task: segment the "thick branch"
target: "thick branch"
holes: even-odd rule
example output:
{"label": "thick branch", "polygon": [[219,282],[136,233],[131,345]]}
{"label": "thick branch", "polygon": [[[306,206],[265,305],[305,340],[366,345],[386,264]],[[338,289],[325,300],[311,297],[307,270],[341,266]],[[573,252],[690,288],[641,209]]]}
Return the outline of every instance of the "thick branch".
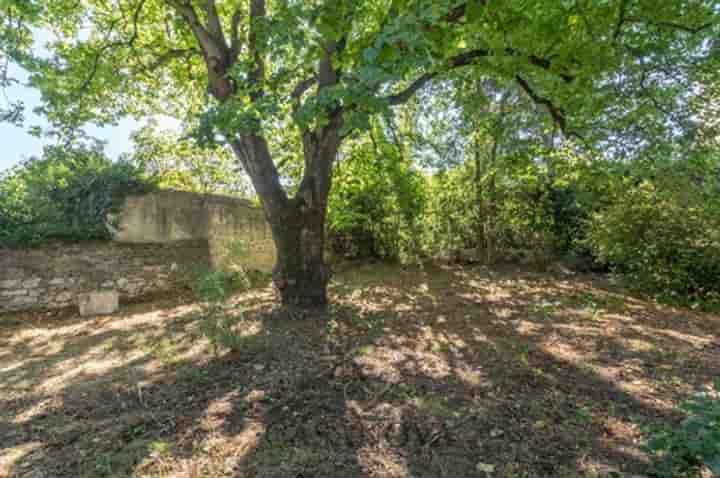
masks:
{"label": "thick branch", "polygon": [[317,81],[317,77],[314,76],[301,81],[298,83],[291,94],[293,99],[298,99],[302,97],[304,93],[314,85]]}
{"label": "thick branch", "polygon": [[264,79],[265,73],[265,66],[261,47],[258,43],[258,31],[260,24],[264,19],[266,15],[266,9],[265,0],[251,0],[250,11],[250,32],[248,38],[248,45],[249,51],[253,59],[255,65],[255,69],[251,74],[251,78],[255,83],[260,82]]}
{"label": "thick branch", "polygon": [[194,48],[187,49],[172,49],[162,54],[158,55],[152,63],[143,68],[143,73],[151,73],[176,59],[185,58],[195,55],[200,55],[200,51]]}
{"label": "thick branch", "polygon": [[[390,105],[394,106],[406,103],[415,93],[437,76],[444,71],[427,72],[415,80],[405,89],[399,93],[389,96],[386,98]],[[445,71],[471,64],[479,58],[488,56],[489,52],[487,50],[479,49],[462,53],[451,58],[448,62],[448,67]]]}
{"label": "thick branch", "polygon": [[205,9],[208,25],[208,31],[213,38],[218,42],[220,42],[226,46],[227,44],[222,28],[221,22],[218,13],[215,0],[206,0]]}
{"label": "thick branch", "polygon": [[547,108],[555,124],[557,125],[565,135],[567,133],[566,129],[567,123],[564,110],[556,105],[550,100],[536,93],[527,81],[519,75],[516,75],[516,80],[521,87],[536,104],[544,106]]}
{"label": "thick branch", "polygon": [[242,17],[242,5],[239,5],[234,12],[231,21],[230,44],[231,54],[234,61],[240,55],[241,42],[239,28]]}
{"label": "thick branch", "polygon": [[666,29],[677,30],[692,34],[696,34],[701,32],[706,29],[711,28],[714,24],[711,22],[695,26],[686,25],[675,22],[664,21],[656,22],[637,17],[627,17],[626,20],[629,23],[640,23]]}
{"label": "thick branch", "polygon": [[180,0],[166,0],[185,20],[196,38],[206,56],[211,57],[223,58],[226,52],[223,49],[223,45],[218,42],[202,24],[194,8],[188,3],[184,3]]}
{"label": "thick branch", "polygon": [[[530,64],[549,71],[552,67],[552,62],[548,59],[539,57],[535,55],[528,56],[528,60]],[[571,83],[575,80],[575,76],[568,73],[561,72],[557,72],[557,76],[558,76],[566,83]],[[517,56],[522,56],[522,54],[512,49],[507,49],[506,51],[511,54]]]}
{"label": "thick branch", "polygon": [[286,206],[288,198],[281,184],[277,168],[273,161],[266,141],[263,137],[256,135],[242,135],[238,138],[229,138],[229,143],[235,155],[240,161],[245,171],[251,179],[254,188],[270,215],[275,217]]}
{"label": "thick branch", "polygon": [[195,10],[191,4],[178,0],[166,0],[187,22],[201,49],[207,65],[209,89],[213,96],[220,101],[225,101],[235,92],[235,86],[228,76],[228,72],[232,64],[233,59],[231,58],[230,51],[224,39],[215,38],[201,22]]}

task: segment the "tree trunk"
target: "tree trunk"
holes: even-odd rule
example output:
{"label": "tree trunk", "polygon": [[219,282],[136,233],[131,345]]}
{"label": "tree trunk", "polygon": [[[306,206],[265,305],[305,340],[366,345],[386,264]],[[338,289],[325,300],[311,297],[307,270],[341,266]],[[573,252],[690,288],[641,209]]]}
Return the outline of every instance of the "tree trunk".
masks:
{"label": "tree trunk", "polygon": [[311,309],[327,306],[327,285],[331,274],[324,260],[325,238],[325,227],[328,197],[330,191],[332,166],[341,144],[339,132],[343,120],[339,109],[331,115],[330,123],[318,132],[306,132],[303,137],[303,151],[305,162],[304,176],[295,195],[290,198],[282,187],[279,174],[272,160],[267,142],[263,137],[255,135],[240,136],[230,141],[233,150],[247,172],[262,203],[266,218],[270,225],[277,254],[277,260],[273,273],[273,280],[285,307],[294,310]]}
{"label": "tree trunk", "polygon": [[271,225],[277,252],[277,262],[273,272],[273,280],[279,292],[284,306],[295,309],[310,309],[327,305],[327,285],[330,277],[329,270],[324,260],[325,226],[326,208],[323,203],[312,208],[303,202],[293,202],[279,219],[273,218]]}

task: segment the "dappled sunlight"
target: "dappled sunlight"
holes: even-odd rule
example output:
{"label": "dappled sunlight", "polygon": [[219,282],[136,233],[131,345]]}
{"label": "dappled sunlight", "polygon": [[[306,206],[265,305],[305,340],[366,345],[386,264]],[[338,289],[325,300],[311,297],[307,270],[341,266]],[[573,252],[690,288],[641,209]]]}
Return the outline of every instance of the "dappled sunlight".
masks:
{"label": "dappled sunlight", "polygon": [[[21,464],[24,458],[31,456],[33,452],[42,448],[44,444],[38,441],[30,441],[14,446],[9,447],[5,446],[0,447],[0,476],[12,476],[13,470],[17,469],[17,464]],[[28,468],[21,465],[19,468]]]}
{"label": "dappled sunlight", "polygon": [[69,317],[44,326],[41,321],[15,322],[3,331],[0,409],[9,443],[0,449],[0,461],[11,470],[45,469],[51,477],[93,476],[94,470],[113,470],[116,476],[235,476],[282,478],[289,476],[374,476],[378,477],[473,476],[479,464],[493,466],[498,477],[512,477],[529,470],[541,476],[567,476],[639,469],[646,458],[639,449],[642,426],[674,417],[673,406],[720,371],[714,352],[720,326],[718,316],[696,313],[685,323],[683,311],[660,308],[628,297],[591,277],[555,280],[531,272],[447,267],[418,270],[379,265],[338,275],[334,280],[334,302],[328,322],[312,318],[295,322],[273,312],[274,293],[269,287],[233,296],[226,305],[241,343],[238,350],[215,355],[199,329],[198,305],[162,303],[131,306],[116,316],[85,320]]}
{"label": "dappled sunlight", "polygon": [[389,452],[386,447],[367,445],[358,450],[358,461],[363,470],[369,477],[378,476],[388,476],[400,478],[408,478],[413,476],[408,467],[407,458],[402,456],[398,453]]}

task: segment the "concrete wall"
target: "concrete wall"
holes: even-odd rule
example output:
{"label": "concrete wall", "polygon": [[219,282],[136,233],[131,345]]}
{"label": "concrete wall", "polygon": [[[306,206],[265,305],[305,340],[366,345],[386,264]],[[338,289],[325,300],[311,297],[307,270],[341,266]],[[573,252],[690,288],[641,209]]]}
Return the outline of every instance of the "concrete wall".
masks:
{"label": "concrete wall", "polygon": [[[270,229],[261,209],[242,199],[173,191],[165,191],[127,198],[123,211],[115,220],[114,241],[130,243],[168,243],[180,240],[203,239],[209,242],[211,264],[216,267],[239,265],[247,268],[270,272],[275,263],[275,251]],[[241,251],[240,254],[230,254],[231,250]]]}
{"label": "concrete wall", "polygon": [[187,286],[197,265],[209,264],[208,244],[206,240],[189,240],[165,244],[122,244],[106,241],[80,242],[76,243],[52,242],[40,248],[24,249],[0,249],[0,313],[23,310],[62,308],[77,305],[77,296],[83,293],[106,289],[119,291],[121,299],[129,299],[179,287]]}
{"label": "concrete wall", "polygon": [[0,249],[0,313],[21,310],[61,308],[77,304],[78,294],[105,289],[119,291],[121,299],[133,298],[173,288],[187,286],[194,270],[200,265],[231,269],[237,266],[270,272],[275,263],[275,251],[269,227],[261,210],[245,200],[216,196],[170,191],[163,191],[140,196],[129,197],[117,217],[109,218],[114,241],[70,242],[54,242],[38,248],[18,249]]}

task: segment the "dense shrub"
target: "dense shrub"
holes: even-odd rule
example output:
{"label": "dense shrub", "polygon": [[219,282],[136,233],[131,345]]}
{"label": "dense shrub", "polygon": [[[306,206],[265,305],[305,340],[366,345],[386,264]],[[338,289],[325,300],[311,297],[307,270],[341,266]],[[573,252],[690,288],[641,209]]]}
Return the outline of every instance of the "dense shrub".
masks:
{"label": "dense shrub", "polygon": [[328,240],[331,251],[335,254],[347,258],[372,257],[390,259],[402,259],[417,247],[417,221],[423,208],[424,194],[422,176],[412,168],[395,146],[379,139],[362,141],[354,145],[347,156],[336,167],[333,178],[333,188],[329,197]]}
{"label": "dense shrub", "polygon": [[0,244],[10,245],[29,244],[51,238],[74,239],[103,239],[109,236],[108,215],[118,208],[127,194],[148,191],[155,188],[154,183],[144,178],[142,171],[126,162],[112,162],[104,156],[99,148],[81,146],[73,148],[48,147],[43,157],[29,160],[0,176]]}
{"label": "dense shrub", "polygon": [[584,251],[577,237],[581,235],[590,212],[581,201],[577,181],[569,181],[569,170],[557,171],[552,157],[539,160],[535,155],[519,154],[504,159],[499,164],[483,169],[480,174],[467,164],[433,175],[428,182],[428,206],[425,210],[423,223],[425,248],[430,255],[452,255],[464,249],[478,249],[478,259],[491,262],[522,260],[543,261],[572,252]]}
{"label": "dense shrub", "polygon": [[710,165],[703,161],[697,163],[685,162],[660,162],[635,166],[623,177],[617,180],[610,205],[594,214],[589,234],[589,242],[598,258],[623,274],[634,287],[658,295],[661,299],[676,302],[699,301],[706,303],[720,302],[720,185],[717,174]]}

